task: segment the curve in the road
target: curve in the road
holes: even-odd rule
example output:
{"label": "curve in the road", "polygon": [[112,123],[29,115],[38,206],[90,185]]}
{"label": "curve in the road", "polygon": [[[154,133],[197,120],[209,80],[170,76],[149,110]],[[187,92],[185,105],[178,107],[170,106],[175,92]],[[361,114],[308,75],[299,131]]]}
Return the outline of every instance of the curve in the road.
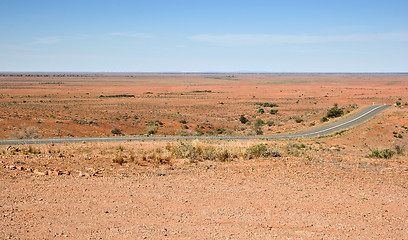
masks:
{"label": "curve in the road", "polygon": [[101,137],[69,138],[57,138],[35,139],[6,139],[0,140],[0,145],[9,145],[32,144],[41,144],[64,143],[93,142],[104,142],[127,141],[140,141],[163,140],[188,140],[199,139],[222,140],[234,140],[257,139],[285,139],[307,137],[309,138],[328,135],[336,132],[356,126],[363,123],[376,116],[391,105],[374,105],[363,109],[355,114],[336,122],[318,127],[302,132],[282,135],[260,136],[244,136],[212,137],[182,137],[178,136],[164,137]]}

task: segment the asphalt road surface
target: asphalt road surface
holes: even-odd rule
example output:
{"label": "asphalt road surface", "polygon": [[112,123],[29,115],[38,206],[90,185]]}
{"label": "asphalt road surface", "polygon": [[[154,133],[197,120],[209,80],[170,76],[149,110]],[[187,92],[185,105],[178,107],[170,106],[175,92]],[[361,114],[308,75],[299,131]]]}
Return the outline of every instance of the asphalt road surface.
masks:
{"label": "asphalt road surface", "polygon": [[142,141],[165,140],[189,140],[198,139],[221,140],[235,140],[258,139],[283,139],[300,138],[305,137],[309,138],[328,135],[346,129],[348,129],[363,123],[374,117],[389,107],[391,105],[374,105],[363,109],[356,113],[348,117],[332,123],[301,132],[282,135],[274,135],[266,136],[262,135],[256,136],[227,136],[223,137],[211,136],[197,137],[199,136],[185,137],[180,136],[160,137],[95,137],[73,138],[55,138],[33,139],[6,139],[0,140],[0,145],[9,145],[32,144],[45,144],[89,142],[108,142],[131,141]]}

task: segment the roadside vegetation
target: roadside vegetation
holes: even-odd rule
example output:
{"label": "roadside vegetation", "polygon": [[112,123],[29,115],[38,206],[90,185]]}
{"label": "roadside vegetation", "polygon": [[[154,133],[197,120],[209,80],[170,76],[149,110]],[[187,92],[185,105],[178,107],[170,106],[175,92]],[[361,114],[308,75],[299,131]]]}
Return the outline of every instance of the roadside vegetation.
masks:
{"label": "roadside vegetation", "polygon": [[335,103],[333,107],[329,109],[326,115],[327,118],[333,118],[342,117],[340,116],[344,115],[344,111],[343,110],[339,108],[337,103]]}

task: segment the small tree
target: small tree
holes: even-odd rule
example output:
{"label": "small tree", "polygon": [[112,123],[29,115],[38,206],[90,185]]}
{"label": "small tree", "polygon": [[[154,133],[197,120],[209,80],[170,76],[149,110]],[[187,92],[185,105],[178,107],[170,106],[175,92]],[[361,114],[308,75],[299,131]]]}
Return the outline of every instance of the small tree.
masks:
{"label": "small tree", "polygon": [[338,104],[336,103],[333,105],[335,106],[328,110],[326,117],[327,116],[329,118],[334,118],[342,116],[344,113],[344,111],[342,109],[338,108]]}

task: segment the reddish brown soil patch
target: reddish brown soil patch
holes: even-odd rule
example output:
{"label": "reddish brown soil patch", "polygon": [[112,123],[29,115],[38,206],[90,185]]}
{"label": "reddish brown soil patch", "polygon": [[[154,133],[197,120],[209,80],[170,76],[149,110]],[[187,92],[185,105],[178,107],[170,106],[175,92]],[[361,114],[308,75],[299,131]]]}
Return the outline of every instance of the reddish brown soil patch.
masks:
{"label": "reddish brown soil patch", "polygon": [[[0,116],[0,138],[16,138],[22,129],[35,127],[41,137],[59,137],[112,136],[111,130],[116,128],[126,135],[145,135],[153,128],[156,135],[250,135],[255,133],[251,126],[242,124],[238,120],[241,115],[245,115],[253,123],[257,117],[269,123],[262,128],[263,135],[297,131],[308,128],[312,125],[318,125],[328,109],[335,103],[349,111],[355,111],[350,106],[355,103],[358,108],[374,104],[393,104],[397,101],[408,102],[408,76],[403,74],[379,74],[375,75],[333,74],[289,74],[285,75],[275,74],[254,75],[248,74],[239,74],[232,76],[220,74],[170,74],[166,75],[142,74],[129,76],[117,74],[118,75],[85,75],[81,77],[20,77],[6,76],[0,77],[0,101],[3,110]],[[269,114],[271,107],[264,107],[265,114],[258,113],[259,104],[266,102],[278,104],[278,113],[274,115]],[[135,97],[105,97],[126,94]],[[295,118],[302,118],[304,122],[296,123]],[[185,124],[179,121],[186,120]]]}

